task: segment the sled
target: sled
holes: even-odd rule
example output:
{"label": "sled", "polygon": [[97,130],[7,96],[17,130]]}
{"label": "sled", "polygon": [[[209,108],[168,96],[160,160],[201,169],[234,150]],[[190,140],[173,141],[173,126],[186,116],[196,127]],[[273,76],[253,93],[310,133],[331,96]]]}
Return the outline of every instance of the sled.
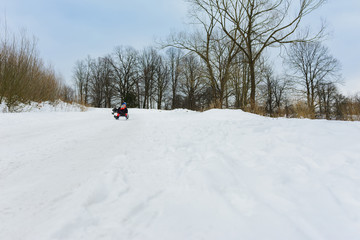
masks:
{"label": "sled", "polygon": [[128,113],[124,114],[118,113],[116,108],[113,108],[112,111],[112,113],[115,119],[118,120],[119,120],[120,117],[125,117],[127,121],[129,119],[129,115]]}

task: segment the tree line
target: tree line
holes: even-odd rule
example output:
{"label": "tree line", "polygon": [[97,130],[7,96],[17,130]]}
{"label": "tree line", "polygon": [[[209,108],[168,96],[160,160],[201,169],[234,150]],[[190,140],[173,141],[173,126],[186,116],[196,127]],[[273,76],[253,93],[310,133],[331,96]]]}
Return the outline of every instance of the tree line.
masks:
{"label": "tree line", "polygon": [[152,46],[139,51],[131,47],[117,47],[113,53],[104,57],[94,58],[89,57],[76,63],[74,71],[74,78],[76,82],[76,91],[80,102],[86,105],[91,105],[97,107],[112,107],[122,101],[127,102],[130,107],[167,109],[182,108],[187,108],[197,110],[210,104],[212,98],[207,94],[208,90],[203,73],[203,65],[198,57],[193,54],[185,54],[179,49],[171,48],[162,54]]}
{"label": "tree line", "polygon": [[[194,25],[192,31],[173,33],[157,47],[149,47],[139,50],[129,47],[118,47],[111,53],[103,57],[95,58],[88,57],[76,63],[74,74],[77,94],[80,102],[97,107],[112,107],[122,101],[126,101],[132,107],[165,109],[184,108],[195,110],[202,110],[212,108],[235,108],[270,116],[275,116],[348,119],[360,114],[358,97],[346,97],[340,94],[337,87],[341,80],[341,66],[339,62],[321,42],[326,29],[322,25],[317,32],[313,33],[309,30],[300,29],[301,20],[323,4],[324,0],[299,0],[299,6],[284,0],[269,1],[247,0],[188,0],[192,8],[192,21]],[[268,57],[270,47],[280,47],[287,50],[283,58],[283,65],[287,67],[286,73],[278,74],[274,65]]]}
{"label": "tree line", "polygon": [[[112,53],[96,58],[90,57],[77,61],[74,68],[75,89],[65,85],[50,66],[45,66],[37,51],[35,40],[30,40],[24,35],[16,36],[4,31],[0,46],[0,104],[5,101],[10,111],[19,103],[49,101],[60,99],[67,101],[75,100],[83,104],[98,107],[113,107],[125,100],[130,107],[166,109],[185,108],[196,110],[203,110],[211,108],[234,108],[270,116],[302,117],[335,119],[357,119],[360,114],[360,105],[359,96],[346,97],[339,93],[338,85],[341,81],[341,66],[339,62],[322,43],[325,27],[321,26],[314,34],[311,29],[300,29],[303,18],[324,4],[324,0],[298,0],[299,5],[291,1],[277,0],[187,0],[191,7],[192,24],[187,31],[173,33],[165,40],[155,47],[147,47],[141,50],[122,46],[116,47]],[[278,47],[286,51],[282,58],[285,73],[278,73],[269,51],[270,47]]]}

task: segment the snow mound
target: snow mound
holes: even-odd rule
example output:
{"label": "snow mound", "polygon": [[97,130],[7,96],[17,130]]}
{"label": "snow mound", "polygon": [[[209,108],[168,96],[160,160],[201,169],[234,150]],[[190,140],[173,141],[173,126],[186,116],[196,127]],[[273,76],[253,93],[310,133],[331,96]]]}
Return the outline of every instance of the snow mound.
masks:
{"label": "snow mound", "polygon": [[[28,104],[24,104],[22,103],[15,107],[14,108],[12,112],[71,112],[86,111],[87,108],[82,105],[75,103],[69,103],[58,100],[54,102],[50,102],[48,101],[39,103],[35,102],[32,102]],[[9,111],[4,101],[0,106],[0,113],[3,112],[9,112]]]}

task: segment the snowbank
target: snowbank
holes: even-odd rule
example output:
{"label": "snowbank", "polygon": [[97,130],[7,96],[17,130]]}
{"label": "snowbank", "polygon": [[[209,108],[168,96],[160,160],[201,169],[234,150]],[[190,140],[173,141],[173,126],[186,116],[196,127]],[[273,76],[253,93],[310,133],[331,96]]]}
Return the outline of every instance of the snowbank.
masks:
{"label": "snowbank", "polygon": [[[58,101],[53,102],[49,102],[49,101],[39,103],[35,102],[31,102],[30,104],[20,104],[14,108],[13,112],[69,112],[86,111],[87,108],[82,105],[75,103],[69,103],[58,100]],[[9,111],[5,103],[6,102],[4,102],[0,104],[0,113],[10,112]]]}

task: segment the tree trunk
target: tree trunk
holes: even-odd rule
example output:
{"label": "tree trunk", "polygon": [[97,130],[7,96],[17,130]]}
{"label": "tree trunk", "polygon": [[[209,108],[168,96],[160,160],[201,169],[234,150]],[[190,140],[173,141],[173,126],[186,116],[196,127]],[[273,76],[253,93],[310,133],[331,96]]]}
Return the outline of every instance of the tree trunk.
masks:
{"label": "tree trunk", "polygon": [[255,110],[256,103],[255,100],[256,85],[255,72],[255,62],[251,60],[249,63],[250,74],[250,78],[251,88],[250,97],[251,111],[254,112]]}

